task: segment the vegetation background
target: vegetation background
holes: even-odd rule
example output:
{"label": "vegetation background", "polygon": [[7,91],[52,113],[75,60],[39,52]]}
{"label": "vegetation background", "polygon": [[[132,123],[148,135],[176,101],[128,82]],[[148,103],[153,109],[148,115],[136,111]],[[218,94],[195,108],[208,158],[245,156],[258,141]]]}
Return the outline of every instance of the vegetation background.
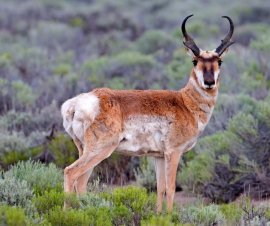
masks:
{"label": "vegetation background", "polygon": [[[12,226],[11,218],[16,220],[16,225],[35,224],[67,225],[67,220],[72,225],[106,225],[105,223],[117,225],[156,225],[185,224],[206,225],[215,224],[266,223],[270,218],[269,208],[256,208],[246,201],[243,207],[235,204],[202,206],[197,204],[178,211],[172,216],[154,216],[153,197],[142,188],[129,187],[125,190],[104,191],[96,182],[88,187],[97,194],[88,196],[82,200],[73,197],[75,208],[65,212],[61,208],[64,197],[62,185],[62,169],[77,158],[77,151],[71,140],[63,131],[60,107],[63,101],[80,93],[89,91],[94,88],[103,86],[115,89],[181,89],[187,81],[192,65],[190,57],[186,55],[182,42],[180,25],[184,17],[190,14],[196,14],[187,24],[187,29],[202,49],[215,49],[228,30],[228,23],[220,17],[228,14],[235,23],[234,44],[230,49],[222,64],[220,95],[211,120],[195,148],[184,156],[180,164],[177,179],[177,188],[204,197],[216,203],[228,203],[235,200],[240,194],[259,200],[269,197],[270,191],[270,35],[270,2],[263,0],[241,0],[237,1],[207,0],[200,1],[190,0],[158,0],[152,1],[120,0],[116,1],[102,0],[0,0],[0,169],[2,173],[0,179],[0,221]],[[126,185],[135,182],[151,191],[155,190],[155,179],[154,164],[151,158],[131,158],[114,154],[95,169],[91,180],[110,185]],[[132,196],[141,195],[141,206],[133,206]],[[33,163],[38,160],[49,165]],[[118,197],[121,192],[127,196]],[[21,162],[30,159],[34,161]]]}

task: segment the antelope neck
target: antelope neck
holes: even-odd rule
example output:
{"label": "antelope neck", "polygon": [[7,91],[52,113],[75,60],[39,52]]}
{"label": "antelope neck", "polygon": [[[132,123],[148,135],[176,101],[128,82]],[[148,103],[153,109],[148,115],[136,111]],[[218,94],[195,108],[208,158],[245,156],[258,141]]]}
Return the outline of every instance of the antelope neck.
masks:
{"label": "antelope neck", "polygon": [[[181,90],[180,91],[182,94],[185,106],[194,114],[203,116],[203,115],[208,117],[210,113],[211,114],[217,98],[218,92],[218,86],[215,88],[211,90],[207,91],[200,87],[198,83],[194,74],[192,74],[188,82],[185,87]],[[196,73],[193,70],[192,73]]]}

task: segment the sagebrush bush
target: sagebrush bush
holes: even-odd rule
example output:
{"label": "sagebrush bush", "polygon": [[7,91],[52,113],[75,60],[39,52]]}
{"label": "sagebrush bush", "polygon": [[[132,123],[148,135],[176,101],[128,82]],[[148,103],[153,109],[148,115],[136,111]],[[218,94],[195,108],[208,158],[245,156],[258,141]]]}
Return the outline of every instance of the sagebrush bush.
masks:
{"label": "sagebrush bush", "polygon": [[200,225],[204,226],[215,225],[221,225],[225,223],[225,219],[218,206],[211,204],[213,205],[205,206],[192,206],[184,208],[181,208],[180,213],[180,219],[182,223],[190,223],[194,225]]}
{"label": "sagebrush bush", "polygon": [[48,144],[48,149],[51,151],[54,156],[54,161],[56,165],[62,168],[63,168],[69,165],[75,161],[78,157],[78,151],[74,143],[71,138],[63,134],[62,134],[60,135],[59,135],[51,141],[49,145]]}
{"label": "sagebrush bush", "polygon": [[28,144],[27,145],[27,141],[25,141],[25,137],[20,133],[14,133],[10,134],[6,133],[7,134],[1,134],[0,145],[0,155],[2,155],[9,152],[10,151],[15,151],[19,152],[27,148]]}
{"label": "sagebrush bush", "polygon": [[13,107],[20,109],[20,108],[24,109],[29,106],[31,106],[33,105],[35,100],[36,100],[36,96],[34,94],[32,89],[29,85],[24,83],[21,81],[13,81],[11,85],[14,93],[15,95],[13,96],[14,100],[13,99],[15,106]]}
{"label": "sagebrush bush", "polygon": [[85,209],[89,207],[94,207],[98,208],[103,207],[111,207],[112,205],[112,203],[108,201],[107,201],[101,197],[97,194],[91,193],[86,193],[88,194],[84,194],[78,197],[80,204],[80,208]]}
{"label": "sagebrush bush", "polygon": [[183,166],[181,170],[177,175],[177,179],[181,185],[183,189],[188,190],[194,192],[201,192],[203,189],[205,184],[213,177],[214,165],[214,161],[213,154],[209,153],[210,152],[205,152],[194,157],[194,159]]}
{"label": "sagebrush bush", "polygon": [[182,225],[179,223],[175,224],[177,223],[172,222],[171,216],[167,215],[164,216],[160,215],[156,215],[158,216],[153,216],[149,219],[145,220],[142,220],[141,225],[144,226],[172,226],[179,225],[177,226],[181,225],[180,226]]}
{"label": "sagebrush bush", "polygon": [[[150,87],[152,84],[158,81],[158,79],[162,79],[163,69],[155,60],[152,56],[143,54],[135,51],[128,51],[120,53],[113,58],[103,57],[93,60],[85,62],[82,73],[86,75],[89,79],[91,83],[95,84],[95,86],[108,86],[112,82],[110,79],[116,78],[121,81],[125,88],[132,88],[141,89],[146,88],[146,86]],[[147,73],[147,77],[143,76]]]}
{"label": "sagebrush bush", "polygon": [[249,103],[242,111],[235,113],[229,122],[226,129],[210,136],[207,136],[199,140],[198,144],[196,145],[195,150],[198,154],[183,167],[179,175],[183,187],[196,192],[201,193],[217,202],[228,202],[232,201],[243,192],[246,192],[254,198],[260,198],[267,197],[270,193],[267,178],[269,175],[268,166],[269,168],[269,149],[270,145],[269,134],[269,122],[270,109],[268,104],[264,101],[257,102],[249,98],[240,98]]}
{"label": "sagebrush bush", "polygon": [[40,195],[38,195],[35,197],[34,197],[32,201],[36,208],[39,214],[43,214],[48,212],[49,211],[53,208],[58,207],[63,207],[65,198],[65,194],[63,192],[59,192],[54,190],[49,190],[51,191],[45,191],[44,194]]}
{"label": "sagebrush bush", "polygon": [[240,205],[235,203],[230,203],[232,204],[224,204],[219,206],[219,208],[221,212],[225,218],[227,226],[228,225],[240,225],[241,223],[241,219],[243,212],[243,211]]}
{"label": "sagebrush bush", "polygon": [[136,41],[137,48],[139,51],[145,54],[151,54],[163,49],[164,51],[168,51],[174,49],[176,45],[175,40],[168,34],[162,31],[158,30],[149,30],[151,31],[147,31]]}
{"label": "sagebrush bush", "polygon": [[154,194],[147,194],[146,188],[142,188],[133,186],[126,186],[128,187],[118,188],[114,189],[111,194],[104,194],[105,198],[111,201],[114,205],[118,207],[123,206],[116,211],[121,215],[124,214],[125,218],[129,218],[128,213],[127,215],[127,210],[132,213],[132,219],[135,225],[136,224],[142,219],[148,218],[150,216],[154,213],[156,205],[156,198]]}
{"label": "sagebrush bush", "polygon": [[122,204],[120,204],[116,206],[112,209],[112,216],[114,225],[130,225],[134,224],[133,219],[133,215],[129,208]]}
{"label": "sagebrush bush", "polygon": [[178,51],[180,50],[175,50],[173,54],[173,58],[172,59],[166,66],[166,76],[168,79],[168,84],[165,86],[170,87],[173,89],[177,89],[177,90],[184,86],[187,80],[187,76],[189,75],[192,64],[186,55],[185,51],[184,50]]}
{"label": "sagebrush bush", "polygon": [[92,224],[90,223],[94,223],[94,219],[91,219],[86,212],[85,212],[81,210],[63,210],[63,207],[56,207],[52,209],[46,214],[44,216],[51,225],[71,226],[78,225],[84,226],[88,226]]}
{"label": "sagebrush bush", "polygon": [[25,207],[29,204],[30,200],[33,196],[33,191],[29,185],[25,180],[21,180],[11,176],[11,175],[4,174],[3,178],[0,178],[0,203],[1,203],[14,206],[20,206]]}
{"label": "sagebrush bush", "polygon": [[151,191],[155,191],[156,189],[156,176],[155,167],[155,163],[153,158],[147,158],[143,159],[140,159],[140,169],[137,170],[135,175],[136,179],[136,182],[140,185],[146,188]]}
{"label": "sagebrush bush", "polygon": [[4,225],[11,226],[24,226],[29,225],[28,222],[29,222],[25,214],[23,209],[18,207],[13,207],[7,206],[3,205],[5,206],[0,206],[0,219],[1,225],[6,226]]}
{"label": "sagebrush bush", "polygon": [[18,180],[25,180],[33,189],[36,195],[37,194],[41,194],[52,189],[56,189],[58,191],[62,191],[63,187],[63,174],[62,170],[58,169],[54,164],[49,164],[47,167],[46,165],[39,162],[34,162],[30,160],[30,161],[23,162],[19,162],[19,163],[11,167],[9,171],[6,172],[7,175],[12,176]]}
{"label": "sagebrush bush", "polygon": [[[85,212],[90,219],[91,219],[90,225],[105,226],[109,226],[113,225],[113,217],[112,213],[112,209],[108,207],[90,207],[85,210]],[[124,224],[127,225],[127,221],[125,221]],[[119,224],[114,224],[114,225],[118,225]]]}

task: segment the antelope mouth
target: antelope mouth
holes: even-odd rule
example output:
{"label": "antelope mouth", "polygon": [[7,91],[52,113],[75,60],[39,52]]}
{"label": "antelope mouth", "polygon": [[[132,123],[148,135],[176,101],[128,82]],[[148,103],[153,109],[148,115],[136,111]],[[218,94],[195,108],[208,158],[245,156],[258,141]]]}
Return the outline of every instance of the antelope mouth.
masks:
{"label": "antelope mouth", "polygon": [[205,83],[204,88],[206,90],[211,90],[215,88],[215,84],[210,85],[206,85]]}

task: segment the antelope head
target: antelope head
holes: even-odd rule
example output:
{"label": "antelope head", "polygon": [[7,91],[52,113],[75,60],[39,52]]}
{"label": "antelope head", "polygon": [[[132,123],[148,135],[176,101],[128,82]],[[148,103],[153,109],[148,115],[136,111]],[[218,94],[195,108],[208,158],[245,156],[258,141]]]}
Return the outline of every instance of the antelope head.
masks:
{"label": "antelope head", "polygon": [[206,51],[199,48],[191,37],[187,32],[185,27],[186,21],[194,15],[188,15],[184,20],[181,27],[184,39],[183,43],[187,49],[188,53],[193,57],[193,62],[194,66],[193,71],[194,71],[193,75],[195,80],[198,84],[201,87],[205,90],[209,90],[213,89],[217,86],[219,79],[220,67],[222,63],[222,58],[228,50],[229,46],[235,43],[231,39],[234,29],[234,25],[231,19],[227,16],[222,16],[229,21],[230,27],[229,31],[225,38],[222,40],[220,45],[215,49],[211,51]]}

